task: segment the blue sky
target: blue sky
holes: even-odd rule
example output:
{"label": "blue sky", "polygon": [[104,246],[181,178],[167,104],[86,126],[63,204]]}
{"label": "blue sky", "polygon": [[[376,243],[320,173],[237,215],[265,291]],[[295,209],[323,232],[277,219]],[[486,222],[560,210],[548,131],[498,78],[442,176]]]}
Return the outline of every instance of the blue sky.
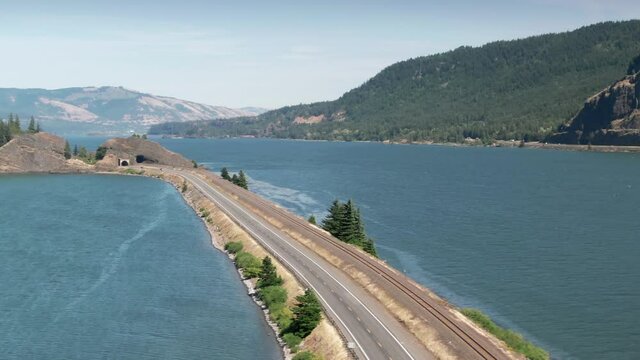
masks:
{"label": "blue sky", "polygon": [[481,45],[487,42],[568,30],[600,21],[640,18],[640,7],[635,0],[571,0],[395,1],[372,0],[368,1],[207,1],[193,0],[171,1],[68,1],[1,1],[0,24],[0,65],[3,70],[0,87],[27,87],[52,88],[113,85],[215,105],[276,107],[322,100],[330,100],[359,85],[390,64],[404,59],[446,51],[462,45]]}

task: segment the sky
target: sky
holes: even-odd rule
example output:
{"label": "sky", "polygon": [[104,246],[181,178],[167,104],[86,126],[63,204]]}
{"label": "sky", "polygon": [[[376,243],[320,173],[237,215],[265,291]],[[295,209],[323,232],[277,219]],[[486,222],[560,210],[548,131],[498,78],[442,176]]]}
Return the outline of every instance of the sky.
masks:
{"label": "sky", "polygon": [[376,0],[270,1],[140,0],[136,1],[0,0],[0,67],[3,71],[0,81],[0,87],[35,88],[50,89],[81,86],[121,86],[151,94],[169,96],[208,104],[234,107],[255,106],[269,108],[334,99],[364,82],[389,65],[402,60],[451,50],[463,45],[478,46],[496,40],[506,40],[553,32],[566,31],[601,21],[640,19],[640,8],[636,0],[471,0],[430,1]]}

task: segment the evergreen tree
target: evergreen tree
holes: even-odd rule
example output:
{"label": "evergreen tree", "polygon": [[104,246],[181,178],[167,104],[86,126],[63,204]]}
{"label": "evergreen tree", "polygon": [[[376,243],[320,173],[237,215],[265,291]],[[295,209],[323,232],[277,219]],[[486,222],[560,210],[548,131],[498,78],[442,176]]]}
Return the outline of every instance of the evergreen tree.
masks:
{"label": "evergreen tree", "polygon": [[36,122],[36,133],[42,132],[41,131],[41,127],[39,122]]}
{"label": "evergreen tree", "polygon": [[343,207],[344,216],[342,217],[342,221],[340,222],[337,237],[343,241],[360,246],[362,246],[363,236],[364,235],[361,223],[359,212],[351,200],[349,200]]}
{"label": "evergreen tree", "polygon": [[340,227],[341,222],[343,221],[344,213],[343,205],[337,200],[334,200],[329,210],[329,215],[323,220],[322,224],[322,228],[330,233],[335,236],[338,234]]}
{"label": "evergreen tree", "polygon": [[228,171],[226,167],[223,167],[221,170],[221,177],[226,180],[229,181],[231,181],[231,178]]}
{"label": "evergreen tree", "polygon": [[78,151],[78,152],[77,156],[84,159],[88,158],[88,154],[89,156],[87,149],[83,146],[81,146]]}
{"label": "evergreen tree", "polygon": [[78,148],[77,144],[74,145],[73,154],[74,156],[78,156]]}
{"label": "evergreen tree", "polygon": [[70,159],[71,157],[71,151],[70,146],[68,142],[69,141],[65,141],[64,152],[64,156],[66,159]]}
{"label": "evergreen tree", "polygon": [[8,124],[5,124],[4,121],[0,120],[0,146],[2,146],[11,140],[11,135],[10,130]]}
{"label": "evergreen tree", "polygon": [[308,222],[315,225],[317,224],[316,219],[314,215],[310,215],[309,219],[308,217]]}
{"label": "evergreen tree", "polygon": [[30,133],[31,134],[36,133],[36,127],[35,120],[33,116],[31,116],[28,126],[28,133]]}
{"label": "evergreen tree", "polygon": [[14,123],[15,125],[15,133],[17,134],[21,134],[22,132],[21,124],[20,119],[18,115],[15,115]]}
{"label": "evergreen tree", "polygon": [[237,181],[237,185],[243,188],[248,190],[248,183],[245,175],[243,171],[241,170],[240,170]]}
{"label": "evergreen tree", "polygon": [[259,275],[258,286],[260,288],[271,286],[277,286],[282,285],[283,279],[278,275],[275,267],[272,262],[271,257],[266,256],[262,261],[262,265],[261,270]]}
{"label": "evergreen tree", "polygon": [[322,308],[315,294],[311,289],[307,289],[304,294],[296,297],[298,304],[291,310],[294,314],[294,318],[288,330],[301,338],[307,337],[319,323],[321,319]]}
{"label": "evergreen tree", "polygon": [[99,146],[97,149],[95,154],[96,160],[102,160],[106,154],[107,152],[107,148],[102,146]]}
{"label": "evergreen tree", "polygon": [[376,252],[375,245],[373,239],[369,238],[367,238],[363,243],[362,249],[366,252],[375,257],[379,257],[377,255],[377,250]]}
{"label": "evergreen tree", "polygon": [[237,174],[233,174],[233,176],[231,178],[231,182],[236,185],[238,185],[238,176]]}

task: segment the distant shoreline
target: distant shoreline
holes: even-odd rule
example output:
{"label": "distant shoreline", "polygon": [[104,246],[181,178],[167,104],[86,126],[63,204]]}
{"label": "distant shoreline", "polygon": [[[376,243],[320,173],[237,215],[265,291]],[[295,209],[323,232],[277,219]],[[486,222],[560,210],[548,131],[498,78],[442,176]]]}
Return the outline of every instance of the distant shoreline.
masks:
{"label": "distant shoreline", "polygon": [[475,142],[462,143],[421,141],[412,142],[383,140],[385,141],[365,140],[355,140],[351,141],[341,140],[315,139],[278,138],[270,137],[185,137],[156,135],[152,134],[149,136],[158,137],[165,139],[206,139],[213,140],[236,139],[256,139],[279,140],[307,142],[325,142],[348,143],[376,143],[388,145],[430,145],[454,147],[482,147],[505,148],[525,148],[568,151],[593,152],[612,153],[640,153],[640,145],[636,146],[602,145],[559,144],[538,142],[526,142],[522,144],[518,141],[498,140],[492,144],[486,145]]}

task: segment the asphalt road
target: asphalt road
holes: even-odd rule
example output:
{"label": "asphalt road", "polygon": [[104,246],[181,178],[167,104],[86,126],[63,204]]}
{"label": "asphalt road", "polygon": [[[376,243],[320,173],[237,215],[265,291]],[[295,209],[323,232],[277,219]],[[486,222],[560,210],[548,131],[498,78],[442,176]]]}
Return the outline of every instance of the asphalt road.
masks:
{"label": "asphalt road", "polygon": [[171,172],[184,177],[257,240],[286,266],[308,287],[313,289],[322,303],[327,315],[351,344],[355,355],[360,359],[434,359],[433,355],[397,320],[374,298],[352,279],[300,243],[262,219],[230,197],[209,184],[199,176],[187,171],[170,170],[165,167],[164,171]]}

